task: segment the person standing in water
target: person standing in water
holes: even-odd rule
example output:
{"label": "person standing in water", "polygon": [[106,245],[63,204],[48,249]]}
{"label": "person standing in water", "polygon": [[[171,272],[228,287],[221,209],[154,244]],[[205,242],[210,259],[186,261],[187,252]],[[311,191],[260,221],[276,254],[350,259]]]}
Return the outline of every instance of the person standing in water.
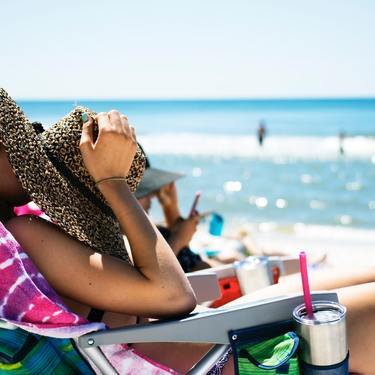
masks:
{"label": "person standing in water", "polygon": [[257,132],[257,136],[259,145],[261,146],[263,145],[263,141],[266,134],[266,130],[265,121],[263,120],[262,119],[259,123],[258,129]]}
{"label": "person standing in water", "polygon": [[339,134],[339,149],[340,155],[344,155],[344,145],[343,147],[345,137],[345,133],[344,131],[340,131]]}

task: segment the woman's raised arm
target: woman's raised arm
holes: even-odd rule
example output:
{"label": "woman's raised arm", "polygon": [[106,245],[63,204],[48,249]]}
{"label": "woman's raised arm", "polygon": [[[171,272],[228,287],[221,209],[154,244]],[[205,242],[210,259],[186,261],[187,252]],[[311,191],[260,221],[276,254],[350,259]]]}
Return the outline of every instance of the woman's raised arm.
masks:
{"label": "woman's raised arm", "polygon": [[[97,183],[98,187],[111,207],[128,239],[132,252],[134,262],[139,275],[137,288],[145,288],[145,293],[168,303],[173,303],[181,300],[184,310],[193,308],[195,301],[193,293],[172,251],[157,229],[151,222],[129,189],[125,181],[125,177],[128,173],[137,148],[135,129],[129,123],[127,117],[116,111],[98,114],[96,118],[99,129],[97,140],[93,140],[93,119],[89,118],[83,125],[80,147],[84,162],[89,172]],[[112,180],[113,177],[118,178],[124,177],[124,180]]]}

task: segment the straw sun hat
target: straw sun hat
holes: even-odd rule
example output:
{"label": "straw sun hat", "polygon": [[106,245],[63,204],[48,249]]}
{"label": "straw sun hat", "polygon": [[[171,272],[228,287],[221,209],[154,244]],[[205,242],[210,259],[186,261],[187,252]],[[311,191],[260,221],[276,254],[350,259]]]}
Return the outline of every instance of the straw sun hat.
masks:
{"label": "straw sun hat", "polygon": [[[15,173],[32,200],[61,228],[70,235],[97,251],[115,256],[125,261],[130,262],[124,243],[119,224],[112,211],[99,191],[95,186],[94,182],[84,166],[79,147],[82,125],[81,116],[85,111],[92,116],[96,114],[86,108],[78,107],[44,132],[40,124],[31,123],[5,90],[0,87],[0,141],[5,147],[10,162]],[[142,150],[138,148],[127,178],[127,182],[131,190],[135,191],[143,175],[145,160]],[[96,126],[94,133],[98,134]]]}

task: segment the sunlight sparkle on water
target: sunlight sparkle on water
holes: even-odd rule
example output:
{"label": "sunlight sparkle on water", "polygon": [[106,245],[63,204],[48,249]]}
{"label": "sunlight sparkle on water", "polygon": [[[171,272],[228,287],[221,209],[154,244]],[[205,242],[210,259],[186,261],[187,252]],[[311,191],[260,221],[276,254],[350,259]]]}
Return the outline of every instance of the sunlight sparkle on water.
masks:
{"label": "sunlight sparkle on water", "polygon": [[311,200],[309,203],[310,208],[313,209],[319,209],[321,210],[325,208],[326,206],[324,202],[316,200]]}
{"label": "sunlight sparkle on water", "polygon": [[193,167],[192,174],[195,177],[200,177],[202,174],[202,169],[198,167],[195,167],[194,169]]}
{"label": "sunlight sparkle on water", "polygon": [[352,217],[349,215],[343,215],[339,217],[339,222],[343,225],[348,225],[352,223]]}
{"label": "sunlight sparkle on water", "polygon": [[242,189],[242,185],[240,181],[228,181],[224,183],[224,190],[228,192],[238,192]]}
{"label": "sunlight sparkle on water", "polygon": [[354,181],[352,182],[348,182],[346,185],[346,190],[351,191],[356,191],[361,190],[362,186],[362,184],[358,181]]}
{"label": "sunlight sparkle on water", "polygon": [[286,208],[288,204],[286,200],[281,198],[280,198],[276,200],[275,204],[277,208],[281,209]]}
{"label": "sunlight sparkle on water", "polygon": [[266,207],[268,204],[268,202],[267,198],[264,197],[260,197],[255,200],[255,205],[259,208],[261,209]]}
{"label": "sunlight sparkle on water", "polygon": [[301,175],[300,179],[303,184],[311,184],[313,181],[313,177],[311,175],[307,174],[302,174],[304,175]]}

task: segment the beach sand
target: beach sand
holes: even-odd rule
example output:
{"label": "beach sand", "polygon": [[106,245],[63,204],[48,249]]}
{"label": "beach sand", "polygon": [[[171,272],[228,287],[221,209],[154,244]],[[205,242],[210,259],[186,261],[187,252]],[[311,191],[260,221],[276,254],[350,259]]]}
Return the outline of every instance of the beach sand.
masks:
{"label": "beach sand", "polygon": [[301,250],[306,251],[309,264],[321,263],[320,267],[329,268],[338,266],[345,267],[375,266],[375,230],[358,229],[346,227],[310,225],[299,224],[284,226],[273,223],[250,223],[237,227],[228,227],[223,236],[227,238],[238,238],[241,243],[232,240],[223,242],[219,247],[220,241],[213,239],[213,243],[209,244],[209,238],[205,227],[200,228],[192,244],[192,249],[213,248],[218,248],[224,251],[236,251],[243,252],[245,248],[253,255],[298,255]]}

